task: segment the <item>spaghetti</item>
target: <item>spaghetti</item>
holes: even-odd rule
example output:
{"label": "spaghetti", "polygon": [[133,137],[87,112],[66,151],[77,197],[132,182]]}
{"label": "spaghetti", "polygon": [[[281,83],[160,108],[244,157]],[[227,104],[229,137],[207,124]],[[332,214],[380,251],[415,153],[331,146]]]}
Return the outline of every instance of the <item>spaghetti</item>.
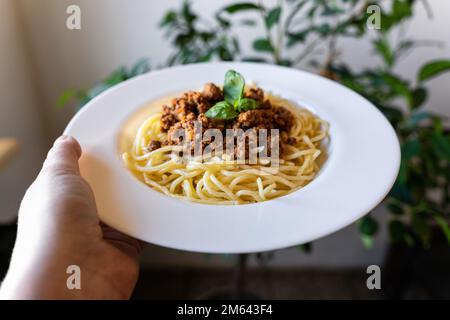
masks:
{"label": "spaghetti", "polygon": [[[200,159],[193,157],[186,158],[178,155],[183,149],[182,145],[164,144],[168,139],[168,132],[162,131],[162,121],[163,113],[157,113],[146,119],[138,129],[132,147],[122,155],[125,164],[138,178],[151,187],[169,196],[205,204],[245,204],[265,201],[280,197],[299,189],[303,187],[313,180],[319,170],[320,164],[323,157],[323,142],[328,138],[328,123],[307,110],[296,106],[286,100],[270,95],[267,99],[273,107],[282,105],[293,114],[293,121],[287,134],[290,142],[283,144],[283,149],[278,166],[274,167],[263,161],[259,161],[255,164],[241,163],[229,159],[225,153]],[[154,141],[161,142],[161,147],[151,150],[147,147]]]}

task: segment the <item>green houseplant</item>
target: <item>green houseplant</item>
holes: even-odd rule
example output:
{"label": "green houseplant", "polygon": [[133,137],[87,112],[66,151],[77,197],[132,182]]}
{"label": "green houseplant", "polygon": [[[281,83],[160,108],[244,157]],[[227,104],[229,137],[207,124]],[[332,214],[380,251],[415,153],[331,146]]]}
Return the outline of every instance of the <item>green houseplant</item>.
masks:
{"label": "green houseplant", "polygon": [[[236,2],[226,6],[208,18],[199,16],[193,9],[189,1],[184,1],[179,9],[167,11],[160,24],[173,48],[173,52],[165,62],[165,66],[215,60],[234,60],[272,63],[294,68],[302,66],[345,85],[366,97],[382,111],[394,127],[401,143],[402,157],[400,173],[394,187],[385,200],[390,216],[388,227],[391,240],[412,246],[429,247],[432,239],[433,228],[437,227],[450,244],[449,209],[450,203],[450,135],[445,126],[446,119],[423,109],[428,96],[426,81],[450,69],[450,60],[437,60],[418,67],[416,81],[408,81],[394,71],[396,65],[404,55],[419,46],[441,45],[432,41],[417,41],[404,36],[404,22],[413,16],[416,0],[393,0],[387,5],[378,0],[279,0],[275,6],[267,7],[262,1]],[[139,74],[147,72],[150,68],[146,60],[142,60],[130,69],[120,68],[94,87],[86,90],[68,90],[62,95],[58,104],[63,105],[72,99],[77,100],[80,107],[105,89]],[[374,52],[379,58],[379,63],[355,72],[342,56],[338,42],[344,38],[361,39],[371,37]],[[377,221],[369,214],[357,223],[364,243],[369,248],[379,227]],[[241,39],[237,36],[239,28],[252,28],[262,25],[264,32],[251,40],[252,54],[244,54],[241,48],[245,39]],[[376,30],[368,30],[367,21],[373,17],[373,8],[378,9],[380,28]],[[399,41],[391,41],[395,33],[400,34]],[[426,10],[430,10],[427,1],[420,1]],[[301,247],[308,251],[311,245],[307,244]]]}

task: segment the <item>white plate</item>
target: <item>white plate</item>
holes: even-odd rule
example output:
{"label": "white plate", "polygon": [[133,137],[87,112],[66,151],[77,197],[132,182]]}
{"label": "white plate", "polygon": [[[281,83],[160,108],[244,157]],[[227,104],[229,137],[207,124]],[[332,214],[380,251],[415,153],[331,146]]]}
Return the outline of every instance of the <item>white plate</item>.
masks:
{"label": "white plate", "polygon": [[[314,240],[336,231],[350,224],[367,213],[383,200],[395,181],[400,161],[400,148],[395,132],[383,115],[367,100],[337,83],[306,72],[270,65],[246,63],[208,63],[176,67],[146,74],[114,87],[93,100],[74,117],[66,129],[66,134],[72,135],[81,143],[83,155],[80,161],[82,174],[92,186],[95,194],[100,216],[104,222],[125,233],[145,241],[167,247],[191,251],[217,253],[236,253],[265,251],[296,245]],[[255,204],[232,206],[218,206],[193,203],[172,198],[157,192],[136,179],[123,165],[118,150],[118,135],[126,119],[148,102],[178,92],[200,88],[207,82],[223,83],[224,73],[230,69],[238,70],[247,80],[253,80],[261,87],[310,109],[330,124],[330,141],[328,158],[317,177],[303,189],[277,199]]]}

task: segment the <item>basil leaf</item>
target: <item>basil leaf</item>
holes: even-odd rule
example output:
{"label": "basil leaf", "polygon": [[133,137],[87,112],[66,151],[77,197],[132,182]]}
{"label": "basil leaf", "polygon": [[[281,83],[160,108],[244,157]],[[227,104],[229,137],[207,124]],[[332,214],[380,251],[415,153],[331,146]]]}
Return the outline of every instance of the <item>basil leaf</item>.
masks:
{"label": "basil leaf", "polygon": [[224,90],[225,101],[233,105],[236,105],[243,95],[245,85],[245,81],[241,74],[233,70],[229,70],[225,75]]}
{"label": "basil leaf", "polygon": [[205,114],[208,118],[220,119],[227,120],[237,117],[238,113],[235,111],[234,106],[226,101],[221,101],[208,110]]}
{"label": "basil leaf", "polygon": [[252,99],[244,98],[239,101],[237,108],[238,112],[242,112],[255,109],[259,107],[258,106],[256,100]]}

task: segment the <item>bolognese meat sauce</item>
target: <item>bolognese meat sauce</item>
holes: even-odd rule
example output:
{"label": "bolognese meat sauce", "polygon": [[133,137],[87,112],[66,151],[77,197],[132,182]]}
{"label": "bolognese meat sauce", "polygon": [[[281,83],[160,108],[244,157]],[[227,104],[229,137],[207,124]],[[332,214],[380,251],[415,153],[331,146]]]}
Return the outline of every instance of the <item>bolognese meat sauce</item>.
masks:
{"label": "bolognese meat sauce", "polygon": [[[186,92],[180,97],[172,99],[171,104],[163,106],[162,110],[161,125],[161,130],[167,134],[167,140],[161,143],[158,141],[151,141],[148,147],[149,150],[154,150],[164,145],[178,145],[186,142],[177,135],[178,130],[183,129],[185,133],[185,138],[192,143],[195,137],[196,121],[199,121],[203,132],[209,129],[219,129],[225,136],[225,130],[230,129],[243,129],[244,131],[250,129],[268,129],[279,129],[280,133],[280,150],[283,144],[294,144],[295,142],[288,135],[294,122],[294,116],[289,110],[281,106],[275,106],[266,98],[263,90],[259,88],[250,88],[244,93],[244,97],[255,100],[257,104],[257,109],[242,112],[235,118],[231,120],[225,120],[208,118],[205,113],[218,102],[224,100],[224,95],[222,89],[212,83],[206,84],[201,92],[193,91]],[[234,155],[238,156],[243,150],[236,150]],[[203,147],[209,143],[203,142]]]}

